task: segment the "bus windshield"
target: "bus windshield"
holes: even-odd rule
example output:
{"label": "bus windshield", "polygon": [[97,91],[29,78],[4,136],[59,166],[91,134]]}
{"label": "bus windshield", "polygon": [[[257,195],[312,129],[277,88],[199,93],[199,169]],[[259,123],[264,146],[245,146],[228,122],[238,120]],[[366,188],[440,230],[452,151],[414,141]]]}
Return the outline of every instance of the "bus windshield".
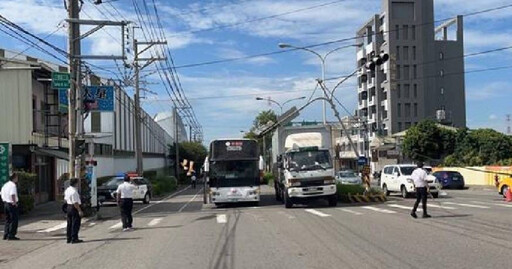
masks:
{"label": "bus windshield", "polygon": [[210,164],[210,173],[209,178],[211,187],[231,187],[254,186],[259,186],[259,170],[258,161],[215,161]]}

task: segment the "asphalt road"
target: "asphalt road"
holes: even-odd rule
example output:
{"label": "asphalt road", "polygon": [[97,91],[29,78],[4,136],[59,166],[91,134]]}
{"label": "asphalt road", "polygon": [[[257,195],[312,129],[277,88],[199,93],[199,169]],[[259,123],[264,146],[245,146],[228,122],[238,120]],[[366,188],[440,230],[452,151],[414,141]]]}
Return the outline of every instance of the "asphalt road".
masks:
{"label": "asphalt road", "polygon": [[138,206],[134,220],[135,232],[121,232],[119,220],[114,218],[101,221],[85,223],[80,235],[86,241],[82,244],[66,245],[63,229],[47,232],[20,232],[22,240],[17,242],[0,241],[0,268],[7,268],[430,268],[510,268],[512,261],[512,204],[505,204],[495,191],[447,190],[448,195],[429,202],[432,219],[412,219],[409,213],[414,200],[392,197],[389,202],[382,204],[358,205],[342,205],[330,209],[323,200],[306,206],[289,209],[274,201],[273,190],[265,186],[261,204],[257,207],[246,206],[217,208],[211,205],[203,205],[201,189],[187,189],[159,202],[152,203],[148,206]]}

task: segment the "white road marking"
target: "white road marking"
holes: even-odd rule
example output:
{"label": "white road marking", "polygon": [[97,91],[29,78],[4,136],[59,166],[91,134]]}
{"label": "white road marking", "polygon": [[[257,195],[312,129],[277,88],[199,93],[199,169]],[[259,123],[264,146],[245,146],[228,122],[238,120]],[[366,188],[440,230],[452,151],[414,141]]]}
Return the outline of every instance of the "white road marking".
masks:
{"label": "white road marking", "polygon": [[342,211],[356,215],[363,215],[363,213],[357,212],[352,210],[341,208],[336,208],[341,211]]}
{"label": "white road marking", "polygon": [[[388,204],[389,207],[398,208],[409,210],[412,210],[412,207],[408,206],[406,206],[395,204]],[[422,209],[420,208],[417,209],[418,212],[422,212]]]}
{"label": "white road marking", "polygon": [[490,209],[490,207],[486,206],[477,205],[467,204],[458,203],[448,202],[444,202],[444,204],[456,205],[466,207],[476,208],[485,209]]}
{"label": "white road marking", "polygon": [[134,212],[134,213],[131,215],[136,214],[144,210],[153,206],[161,203],[176,196],[181,193],[191,188],[191,186],[187,186],[187,187],[180,191],[174,193],[161,200],[156,202],[157,203],[152,203],[147,206],[140,209]]}
{"label": "white road marking", "polygon": [[384,209],[379,208],[371,206],[363,206],[365,207],[360,207],[362,208],[370,210],[381,213],[391,214],[398,213],[395,211]]}
{"label": "white road marking", "polygon": [[217,219],[217,223],[222,224],[227,222],[227,218],[225,214],[218,214],[216,218]]}
{"label": "white road marking", "polygon": [[305,209],[306,212],[322,217],[329,217],[332,215],[326,214],[324,213],[314,209]]}
{"label": "white road marking", "polygon": [[67,222],[62,222],[64,223],[61,223],[53,227],[38,231],[36,231],[42,233],[45,232],[51,232],[59,230],[67,227]]}
{"label": "white road marking", "polygon": [[495,203],[491,203],[476,201],[472,201],[470,202],[480,204],[491,205],[505,207],[512,207],[512,204],[505,204]]}
{"label": "white road marking", "polygon": [[195,199],[199,194],[200,193],[202,192],[202,189],[198,191],[189,201],[178,210],[178,213],[181,213],[186,207],[187,206],[194,200],[195,200]]}
{"label": "white road marking", "polygon": [[89,223],[89,227],[96,225],[96,223],[92,222],[93,223]]}
{"label": "white road marking", "polygon": [[457,209],[457,208],[445,206],[441,206],[434,204],[429,203],[427,206],[429,207],[438,208],[450,210],[454,210]]}
{"label": "white road marking", "polygon": [[111,227],[108,228],[111,229],[118,229],[122,227],[122,222],[120,222],[116,223],[116,224],[111,226]]}
{"label": "white road marking", "polygon": [[148,226],[154,226],[161,222],[162,218],[156,218],[152,220],[148,223]]}

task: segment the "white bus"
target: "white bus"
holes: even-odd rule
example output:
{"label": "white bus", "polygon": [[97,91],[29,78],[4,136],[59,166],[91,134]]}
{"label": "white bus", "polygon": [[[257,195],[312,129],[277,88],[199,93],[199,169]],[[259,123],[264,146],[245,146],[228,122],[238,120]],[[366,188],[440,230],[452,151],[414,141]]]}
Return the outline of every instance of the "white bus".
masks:
{"label": "white bus", "polygon": [[204,167],[207,177],[209,188],[210,201],[217,205],[231,203],[249,202],[254,204],[258,204],[260,200],[260,183],[262,175],[263,165],[263,158],[258,154],[259,148],[256,140],[242,139],[220,139],[211,142],[209,156],[206,158]]}

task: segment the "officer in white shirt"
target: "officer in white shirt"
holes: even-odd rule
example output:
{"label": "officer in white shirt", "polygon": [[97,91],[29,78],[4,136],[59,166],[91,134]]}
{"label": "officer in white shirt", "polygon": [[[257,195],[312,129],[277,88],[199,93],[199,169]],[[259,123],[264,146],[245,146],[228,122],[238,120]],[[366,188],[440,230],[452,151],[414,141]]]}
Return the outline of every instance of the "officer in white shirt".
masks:
{"label": "officer in white shirt", "polygon": [[133,229],[132,224],[133,220],[132,216],[133,202],[133,194],[135,187],[130,181],[130,177],[127,175],[125,175],[123,183],[118,186],[116,197],[117,202],[120,208],[123,228],[123,231],[129,231]]}
{"label": "officer in white shirt", "polygon": [[80,196],[76,188],[78,182],[78,178],[71,178],[69,187],[65,190],[64,197],[67,204],[67,243],[76,244],[84,241],[79,239],[78,235],[80,228],[81,223],[81,219],[83,216],[83,212],[81,208],[81,203]]}
{"label": "officer in white shirt", "polygon": [[10,177],[9,181],[5,183],[1,189],[1,198],[4,203],[4,211],[6,215],[6,219],[3,240],[20,240],[16,237],[18,225],[18,201],[19,201],[18,197],[16,184],[18,181],[18,177],[16,173],[13,173]]}
{"label": "officer in white shirt", "polygon": [[416,211],[420,201],[422,202],[423,212],[423,218],[430,218],[431,216],[427,214],[427,199],[428,191],[427,172],[423,168],[423,162],[418,162],[417,167],[413,172],[411,176],[415,186],[416,190],[416,195],[417,199],[414,205],[411,215],[413,218],[417,218]]}

